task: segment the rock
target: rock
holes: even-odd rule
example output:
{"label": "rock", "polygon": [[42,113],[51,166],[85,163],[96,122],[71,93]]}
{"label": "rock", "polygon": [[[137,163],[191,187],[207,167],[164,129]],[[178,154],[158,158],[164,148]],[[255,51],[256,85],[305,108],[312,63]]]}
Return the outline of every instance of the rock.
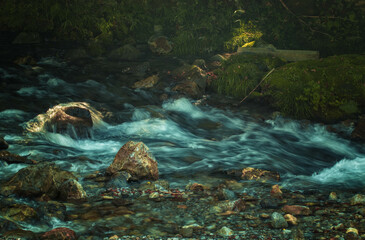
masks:
{"label": "rock", "polygon": [[259,169],[252,168],[250,167],[246,167],[248,168],[244,168],[242,171],[241,179],[247,180],[251,180],[270,181],[278,181],[280,180],[280,176],[279,173],[271,171]]}
{"label": "rock", "polygon": [[230,229],[230,228],[223,226],[225,227],[223,227],[217,231],[217,235],[219,235],[223,237],[233,236],[232,235],[234,234],[233,230]]}
{"label": "rock", "polygon": [[148,77],[145,79],[135,82],[132,88],[152,88],[159,80],[159,79],[158,75],[153,75],[149,77]]}
{"label": "rock", "polygon": [[280,203],[278,199],[276,198],[265,198],[260,201],[260,206],[265,209],[274,209],[278,208]]}
{"label": "rock", "polygon": [[288,226],[288,224],[284,217],[279,213],[278,212],[274,212],[271,216],[271,226],[274,228],[287,228]]}
{"label": "rock", "polygon": [[7,142],[5,141],[3,137],[0,137],[0,150],[4,150],[8,149],[9,146]]}
{"label": "rock", "polygon": [[351,134],[351,139],[357,141],[365,142],[365,117],[363,117],[359,119],[354,129]]}
{"label": "rock", "polygon": [[73,200],[86,199],[87,197],[87,195],[80,183],[74,179],[71,179],[64,182],[60,185],[60,199],[65,200]]}
{"label": "rock", "polygon": [[171,52],[173,48],[172,49],[172,45],[170,41],[168,41],[167,37],[163,36],[153,36],[148,40],[148,44],[150,49],[153,53],[160,54],[167,54]]}
{"label": "rock", "polygon": [[189,81],[185,81],[177,84],[172,90],[178,92],[182,93],[188,96],[197,99],[195,98],[200,98],[203,94],[200,90],[198,86],[195,82]]}
{"label": "rock", "polygon": [[298,224],[297,220],[298,222],[297,218],[290,214],[285,214],[284,217],[287,222],[291,225],[296,225]]}
{"label": "rock", "polygon": [[127,44],[119,48],[112,50],[110,54],[109,55],[110,58],[116,60],[127,60],[129,61],[138,59],[143,54],[137,48],[130,44]]}
{"label": "rock", "polygon": [[136,180],[144,179],[157,180],[159,176],[157,162],[153,156],[149,151],[148,147],[142,142],[137,142],[129,141],[120,149],[116,155],[112,164],[108,167],[107,172],[110,174],[114,174],[120,171],[125,171],[132,175],[131,179]]}
{"label": "rock", "polygon": [[62,227],[58,228],[56,228],[43,234],[41,237],[42,240],[70,240],[77,239],[76,234],[74,231],[68,228]]}
{"label": "rock", "polygon": [[29,159],[26,157],[21,156],[16,154],[13,154],[7,151],[0,151],[0,161],[4,161],[8,163],[8,164],[17,163],[32,164],[36,164],[37,162],[33,160]]}
{"label": "rock", "polygon": [[183,237],[187,237],[188,238],[192,237],[194,228],[190,226],[183,226],[180,231],[180,233]]}
{"label": "rock", "polygon": [[288,213],[294,215],[309,215],[311,214],[311,210],[307,207],[306,206],[292,205],[286,205],[281,209],[286,213]]}
{"label": "rock", "polygon": [[[37,197],[45,194],[52,199],[57,199],[60,197],[61,191],[66,191],[62,185],[66,182],[70,180],[78,180],[71,172],[63,171],[53,164],[43,163],[34,166],[30,166],[26,168],[21,169],[8,181],[2,185],[1,192],[2,194],[7,196],[14,193],[21,196],[28,197]],[[78,190],[80,190],[79,194],[81,197],[84,193],[81,186]],[[77,195],[74,191],[74,187],[70,191]]]}
{"label": "rock", "polygon": [[27,205],[21,204],[14,204],[7,207],[1,209],[1,215],[7,219],[14,221],[21,221],[23,222],[33,218],[37,217],[37,212],[31,207]]}
{"label": "rock", "polygon": [[33,44],[40,43],[41,41],[39,33],[33,32],[20,32],[13,41],[12,43],[15,44]]}
{"label": "rock", "polygon": [[282,192],[279,185],[275,184],[277,185],[273,185],[270,192],[271,197],[276,198],[277,198],[281,199],[282,197]]}
{"label": "rock", "polygon": [[357,194],[353,196],[350,200],[350,204],[353,205],[358,205],[365,204],[365,195],[359,194]]}
{"label": "rock", "polygon": [[0,219],[0,234],[8,231],[14,230],[19,228],[19,226],[14,222],[7,219],[1,218]]}
{"label": "rock", "polygon": [[171,90],[179,92],[191,97],[196,98],[200,98],[205,92],[207,84],[207,77],[208,79],[206,72],[199,67],[195,65],[185,65],[183,66],[178,68],[174,70],[172,74],[175,80],[180,80],[175,87]]}
{"label": "rock", "polygon": [[195,192],[202,192],[207,189],[209,189],[208,187],[198,183],[194,183],[192,182],[188,184],[185,188],[187,190]]}
{"label": "rock", "polygon": [[336,201],[337,200],[337,196],[336,192],[331,192],[329,195],[329,200],[334,201]]}
{"label": "rock", "polygon": [[192,65],[195,65],[202,69],[206,69],[207,67],[206,68],[206,63],[204,59],[198,59],[194,60],[194,61]]}
{"label": "rock", "polygon": [[15,60],[14,61],[15,64],[22,65],[35,65],[37,63],[35,59],[33,57],[29,56],[24,56],[26,57],[20,57]]}
{"label": "rock", "polygon": [[73,138],[86,137],[90,137],[91,133],[90,132],[92,127],[96,124],[101,123],[102,114],[93,108],[87,103],[81,102],[69,102],[71,103],[61,104],[57,105],[50,109],[44,114],[41,114],[27,123],[26,129],[31,132],[42,132],[46,131],[59,133],[66,134]]}
{"label": "rock", "polygon": [[355,228],[348,228],[346,231],[345,240],[356,240],[360,239],[359,233],[357,229]]}

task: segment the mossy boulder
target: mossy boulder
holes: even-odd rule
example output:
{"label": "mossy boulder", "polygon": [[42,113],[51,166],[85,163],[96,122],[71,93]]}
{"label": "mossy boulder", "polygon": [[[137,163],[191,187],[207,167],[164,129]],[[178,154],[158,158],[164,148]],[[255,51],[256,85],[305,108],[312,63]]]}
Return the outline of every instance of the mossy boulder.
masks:
{"label": "mossy boulder", "polygon": [[233,97],[242,98],[248,95],[257,85],[265,75],[270,69],[275,68],[284,64],[284,61],[277,57],[265,55],[260,56],[256,55],[239,54],[232,56],[227,60],[222,63],[222,67],[214,71],[214,73],[217,77],[212,81],[211,85],[212,89],[220,94],[228,95]]}
{"label": "mossy boulder", "polygon": [[273,72],[265,81],[264,86],[265,95],[270,95],[273,99],[273,105],[279,108],[282,112],[288,116],[300,119],[308,119],[327,123],[331,123],[354,117],[365,110],[365,55],[340,55],[317,60],[311,60],[287,64]]}

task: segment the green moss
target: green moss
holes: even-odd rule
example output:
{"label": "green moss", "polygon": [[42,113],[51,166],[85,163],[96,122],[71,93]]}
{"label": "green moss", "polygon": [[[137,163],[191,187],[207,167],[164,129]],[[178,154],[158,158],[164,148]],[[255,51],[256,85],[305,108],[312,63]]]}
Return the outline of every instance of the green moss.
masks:
{"label": "green moss", "polygon": [[213,90],[221,94],[227,95],[239,98],[243,98],[253,90],[263,77],[270,69],[283,65],[284,63],[281,59],[271,56],[264,56],[250,55],[240,54],[233,56],[223,63],[222,68],[218,69],[215,73],[217,77],[212,83]]}
{"label": "green moss", "polygon": [[251,42],[252,43],[254,43],[254,41],[258,40],[263,36],[262,32],[258,30],[256,26],[250,21],[248,23],[240,22],[240,26],[238,28],[234,28],[233,31],[233,37],[228,41],[224,44],[226,49],[231,51],[237,49],[235,48],[240,47]]}
{"label": "green moss", "polygon": [[292,63],[286,65],[277,70],[270,75],[265,82],[266,86],[265,95],[269,95],[273,97],[273,105],[277,106],[281,111],[289,116],[301,119],[308,119],[326,122],[334,122],[352,117],[364,111],[365,103],[365,55],[340,55],[318,60],[314,60]]}

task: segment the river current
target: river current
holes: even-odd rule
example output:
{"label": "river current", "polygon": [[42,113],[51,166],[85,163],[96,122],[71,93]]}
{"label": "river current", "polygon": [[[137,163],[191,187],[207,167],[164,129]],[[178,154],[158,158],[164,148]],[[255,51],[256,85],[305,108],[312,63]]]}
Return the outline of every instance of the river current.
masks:
{"label": "river current", "polygon": [[[45,71],[29,78],[13,66],[4,66],[0,68],[0,77],[9,82],[12,78],[17,83],[7,92],[2,91],[0,97],[8,105],[0,111],[0,133],[10,145],[9,151],[21,155],[30,155],[31,159],[54,162],[66,170],[76,172],[82,176],[97,171],[103,171],[109,166],[120,147],[129,140],[143,141],[157,159],[161,178],[166,179],[177,186],[185,184],[191,178],[198,178],[224,170],[251,167],[278,171],[282,177],[281,186],[293,189],[320,188],[359,189],[365,187],[365,150],[359,145],[328,131],[325,125],[303,122],[285,118],[279,116],[263,120],[254,117],[249,107],[243,110],[222,109],[207,105],[199,105],[194,101],[186,98],[170,99],[161,102],[155,95],[148,91],[114,86],[110,76],[105,76],[105,82],[86,78],[78,81],[68,81],[66,71],[71,72],[72,67],[54,58],[44,58],[38,63]],[[112,120],[102,122],[93,128],[92,137],[88,139],[74,139],[67,135],[49,132],[43,133],[32,133],[26,131],[27,122],[55,105],[75,101],[87,102],[96,109],[107,108]],[[1,161],[0,176],[2,181],[27,165],[19,164],[7,165]],[[351,133],[352,127],[340,126],[345,135]]]}

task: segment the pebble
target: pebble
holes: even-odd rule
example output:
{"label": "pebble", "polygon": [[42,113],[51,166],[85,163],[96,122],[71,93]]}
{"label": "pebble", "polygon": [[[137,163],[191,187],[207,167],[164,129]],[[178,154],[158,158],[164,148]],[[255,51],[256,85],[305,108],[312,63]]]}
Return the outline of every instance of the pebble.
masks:
{"label": "pebble", "polygon": [[223,226],[225,227],[222,227],[219,231],[218,229],[217,234],[224,237],[231,236],[234,234],[233,230],[230,229],[230,228]]}
{"label": "pebble", "polygon": [[329,195],[329,200],[335,201],[336,199],[337,201],[337,196],[336,192],[331,192]]}
{"label": "pebble", "polygon": [[350,204],[352,205],[356,205],[365,204],[365,195],[359,194],[357,194],[353,196],[350,200]]}
{"label": "pebble", "polygon": [[286,213],[288,213],[294,215],[310,215],[311,213],[310,209],[309,208],[305,206],[293,205],[286,205],[281,209]]}
{"label": "pebble", "polygon": [[285,214],[284,217],[287,222],[292,225],[297,225],[298,223],[298,221],[296,217],[290,214]]}
{"label": "pebble", "polygon": [[274,212],[271,216],[271,226],[274,228],[287,228],[288,226],[288,224],[284,217],[279,213],[278,212]]}

